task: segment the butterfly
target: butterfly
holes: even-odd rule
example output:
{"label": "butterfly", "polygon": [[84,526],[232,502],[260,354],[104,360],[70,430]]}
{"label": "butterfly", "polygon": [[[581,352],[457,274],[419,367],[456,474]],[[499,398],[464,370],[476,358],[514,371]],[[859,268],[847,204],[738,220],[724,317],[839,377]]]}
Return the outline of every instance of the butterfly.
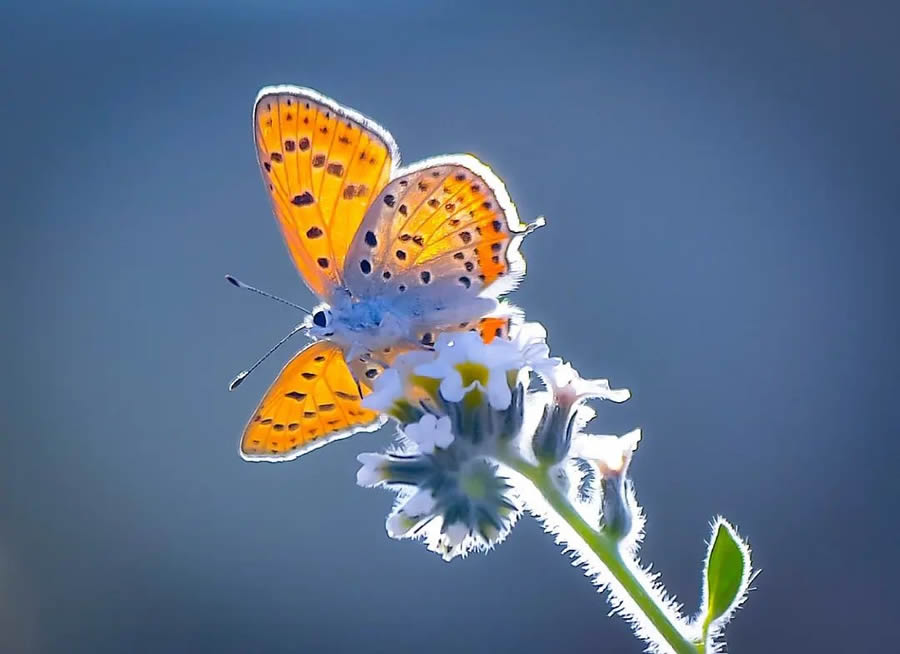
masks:
{"label": "butterfly", "polygon": [[401,168],[398,147],[388,131],[363,115],[309,88],[281,85],[261,89],[252,116],[259,166],[288,250],[307,287],[322,301],[303,324],[313,341],[284,367],[250,418],[240,442],[241,457],[253,461],[285,461],[358,431],[375,431],[386,418],[360,405],[378,376],[400,352],[431,347],[437,334],[447,330],[479,329],[486,341],[503,332],[509,320],[499,309],[498,297],[514,288],[525,272],[525,262],[518,250],[521,238],[544,221],[523,225],[501,180],[473,155],[438,156]]}

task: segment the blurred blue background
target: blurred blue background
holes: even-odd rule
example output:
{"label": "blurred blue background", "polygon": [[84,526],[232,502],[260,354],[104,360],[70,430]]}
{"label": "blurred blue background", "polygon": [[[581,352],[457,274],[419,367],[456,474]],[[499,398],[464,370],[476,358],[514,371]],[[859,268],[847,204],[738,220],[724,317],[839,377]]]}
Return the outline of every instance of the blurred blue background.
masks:
{"label": "blurred blue background", "polygon": [[609,433],[642,426],[645,439],[631,471],[650,524],[643,553],[687,607],[696,607],[708,520],[721,511],[749,537],[762,576],[729,631],[730,652],[884,652],[898,613],[898,372],[897,323],[900,69],[896,4],[871,2],[641,3],[406,2],[319,4],[265,0],[256,3],[56,2],[0,7],[0,191],[2,195],[2,462],[0,466],[0,651],[17,653],[122,652],[640,652],[640,644],[534,521],[526,517],[497,551],[446,564],[417,543],[389,541],[382,526],[392,495],[355,487],[356,455],[388,444],[389,431],[343,441],[288,465],[247,464],[236,455],[238,432],[280,364],[274,359],[231,395],[226,383],[298,319],[291,310],[236,291],[221,279],[226,271],[300,302],[312,302],[286,255],[256,168],[250,129],[250,106],[259,86],[286,81],[312,86],[375,117],[394,133],[408,161],[439,153],[472,151],[503,175],[524,219],[545,213],[550,225],[525,242],[530,274],[513,298],[549,328],[552,347],[584,372],[632,389],[635,398],[625,406],[602,406],[594,430]]}

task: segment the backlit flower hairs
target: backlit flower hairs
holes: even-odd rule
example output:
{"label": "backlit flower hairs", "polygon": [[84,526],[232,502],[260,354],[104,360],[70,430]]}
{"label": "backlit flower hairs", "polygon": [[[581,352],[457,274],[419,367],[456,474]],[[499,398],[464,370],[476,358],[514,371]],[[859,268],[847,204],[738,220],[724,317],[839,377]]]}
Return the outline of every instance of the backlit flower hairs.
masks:
{"label": "backlit flower hairs", "polygon": [[642,437],[639,429],[620,436],[587,434],[584,429],[596,414],[585,402],[591,400],[626,401],[630,391],[611,388],[607,380],[584,380],[570,364],[550,355],[543,326],[534,322],[513,325],[508,338],[496,338],[486,344],[476,332],[441,333],[432,350],[404,353],[375,381],[373,392],[362,401],[365,407],[390,415],[398,425],[398,441],[386,454],[361,453],[358,485],[390,488],[398,496],[385,524],[390,538],[417,539],[447,560],[493,547],[504,540],[524,509],[533,514],[562,542],[601,589],[608,589],[614,610],[628,618],[650,651],[705,653],[720,651],[718,638],[727,620],[745,597],[750,578],[749,548],[721,518],[708,551],[705,583],[710,586],[710,564],[719,541],[732,545],[731,574],[737,569],[740,582],[717,604],[708,598],[695,620],[687,620],[659,584],[635,559],[644,521],[628,476],[629,465]]}
{"label": "backlit flower hairs", "polygon": [[[387,522],[388,533],[394,538],[421,538],[430,549],[449,559],[476,549],[488,549],[503,539],[521,512],[522,500],[510,477],[511,460],[551,466],[555,480],[568,489],[579,485],[583,476],[624,479],[626,463],[637,442],[630,438],[624,447],[616,437],[591,437],[578,431],[593,413],[581,403],[590,397],[622,402],[630,396],[627,390],[611,390],[606,380],[586,381],[559,358],[550,358],[544,328],[535,322],[513,326],[509,339],[496,339],[486,344],[476,332],[441,333],[432,352],[417,352],[401,355],[393,367],[376,380],[373,393],[364,400],[364,407],[391,414],[400,425],[398,447],[385,454],[360,454],[359,484],[366,486],[385,486],[398,492],[398,500]],[[622,515],[632,512],[621,492],[622,507],[605,509],[616,513],[618,522],[632,523]],[[532,374],[542,380],[549,391],[529,390]],[[595,494],[582,492],[580,504],[589,505]],[[615,461],[616,471],[602,462]],[[576,458],[580,466],[569,465]]]}

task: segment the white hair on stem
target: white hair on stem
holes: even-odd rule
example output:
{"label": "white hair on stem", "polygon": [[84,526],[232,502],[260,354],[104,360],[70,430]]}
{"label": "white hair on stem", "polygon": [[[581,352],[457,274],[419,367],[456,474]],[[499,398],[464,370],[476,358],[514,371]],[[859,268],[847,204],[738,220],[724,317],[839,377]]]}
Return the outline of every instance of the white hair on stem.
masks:
{"label": "white hair on stem", "polygon": [[[516,471],[510,470],[509,475],[524,506],[543,526],[546,532],[553,535],[557,543],[563,546],[563,554],[570,554],[574,566],[580,567],[598,588],[598,592],[609,591],[608,600],[612,608],[610,615],[618,614],[628,621],[636,636],[647,642],[647,652],[672,652],[665,638],[656,627],[643,613],[636,602],[572,526],[553,509],[539,489],[528,479]],[[641,539],[644,522],[643,514],[638,507],[631,532],[624,538],[620,548],[620,555],[629,572],[642,586],[669,621],[688,640],[693,640],[700,634],[681,614],[682,604],[669,594],[658,580],[660,574],[651,572],[650,566],[643,567],[632,553]],[[633,491],[629,489],[629,502],[636,508]]]}

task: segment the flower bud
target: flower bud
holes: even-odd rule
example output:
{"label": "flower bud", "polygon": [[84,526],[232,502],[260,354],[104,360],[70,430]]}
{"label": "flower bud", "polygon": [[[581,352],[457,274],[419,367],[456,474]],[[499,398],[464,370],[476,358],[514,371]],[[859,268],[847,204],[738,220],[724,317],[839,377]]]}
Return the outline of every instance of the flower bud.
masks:
{"label": "flower bud", "polygon": [[634,521],[634,512],[632,495],[629,491],[627,473],[633,454],[639,443],[642,433],[637,429],[620,437],[579,434],[574,440],[572,449],[574,455],[591,463],[595,466],[600,479],[601,501],[601,524],[604,530],[617,540],[621,540],[630,534]]}

